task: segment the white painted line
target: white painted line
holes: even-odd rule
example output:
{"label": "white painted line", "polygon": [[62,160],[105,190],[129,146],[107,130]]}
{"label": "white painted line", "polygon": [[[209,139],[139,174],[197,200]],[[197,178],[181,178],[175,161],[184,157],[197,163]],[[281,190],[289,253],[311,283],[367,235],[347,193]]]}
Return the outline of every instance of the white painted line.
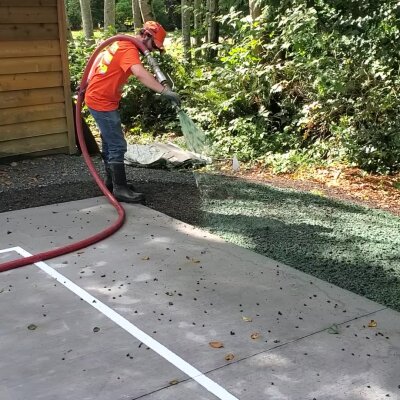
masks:
{"label": "white painted line", "polygon": [[[42,261],[34,264],[55,279],[82,299],[136,338],[197,382],[207,390],[213,394],[218,398],[222,400],[239,400],[231,394],[225,389],[215,382],[207,377],[202,373],[177,355],[148,335],[112,309],[93,296]],[[15,251],[24,257],[28,257],[32,255],[20,247],[14,247],[9,249],[0,250],[0,254],[9,251]]]}
{"label": "white painted line", "polygon": [[0,253],[12,252],[13,251],[18,252],[18,248],[17,247],[13,247],[13,248],[4,249],[0,249]]}

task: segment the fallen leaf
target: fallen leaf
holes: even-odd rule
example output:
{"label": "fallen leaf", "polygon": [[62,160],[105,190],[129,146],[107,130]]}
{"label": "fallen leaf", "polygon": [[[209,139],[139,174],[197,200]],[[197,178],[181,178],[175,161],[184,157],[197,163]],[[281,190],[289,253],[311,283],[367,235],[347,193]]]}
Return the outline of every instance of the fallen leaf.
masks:
{"label": "fallen leaf", "polygon": [[150,257],[149,256],[146,256],[142,257],[142,260],[150,260]]}
{"label": "fallen leaf", "polygon": [[260,333],[256,332],[255,332],[251,334],[251,339],[255,340],[256,339],[257,339],[261,336]]}
{"label": "fallen leaf", "polygon": [[375,320],[371,320],[368,324],[368,327],[377,327],[377,322]]}
{"label": "fallen leaf", "polygon": [[252,322],[252,318],[250,317],[246,317],[244,316],[242,317],[243,321],[248,322]]}
{"label": "fallen leaf", "polygon": [[200,263],[200,260],[198,260],[193,258],[190,260],[194,263]]}
{"label": "fallen leaf", "polygon": [[340,170],[338,170],[334,173],[333,178],[335,180],[337,180],[342,173],[342,171]]}
{"label": "fallen leaf", "polygon": [[209,343],[210,347],[218,349],[219,348],[223,348],[224,346],[222,342],[218,341],[213,341]]}
{"label": "fallen leaf", "polygon": [[339,334],[339,328],[337,324],[334,324],[328,328],[327,331],[328,333],[333,334]]}
{"label": "fallen leaf", "polygon": [[168,383],[171,385],[176,385],[180,382],[176,379],[171,381]]}
{"label": "fallen leaf", "polygon": [[37,328],[38,327],[34,324],[30,324],[27,328],[29,330],[36,330]]}
{"label": "fallen leaf", "polygon": [[225,356],[225,360],[228,361],[232,361],[234,358],[235,357],[234,354],[230,353],[229,353]]}

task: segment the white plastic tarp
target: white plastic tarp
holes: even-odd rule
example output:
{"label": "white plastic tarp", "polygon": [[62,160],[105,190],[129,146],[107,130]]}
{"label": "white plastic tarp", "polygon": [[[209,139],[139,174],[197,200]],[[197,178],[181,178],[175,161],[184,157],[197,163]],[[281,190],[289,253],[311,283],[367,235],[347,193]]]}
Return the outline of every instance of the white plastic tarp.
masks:
{"label": "white plastic tarp", "polygon": [[129,144],[125,156],[125,164],[135,166],[154,168],[169,168],[167,169],[180,168],[197,167],[206,165],[211,163],[211,158],[192,152],[183,149],[172,143],[159,143],[157,142],[145,145],[135,144]]}

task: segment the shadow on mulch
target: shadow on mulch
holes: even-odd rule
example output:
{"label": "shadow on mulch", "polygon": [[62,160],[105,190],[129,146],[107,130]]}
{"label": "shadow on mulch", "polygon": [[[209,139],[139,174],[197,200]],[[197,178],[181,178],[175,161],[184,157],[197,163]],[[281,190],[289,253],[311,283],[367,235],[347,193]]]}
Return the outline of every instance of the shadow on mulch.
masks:
{"label": "shadow on mulch", "polygon": [[196,175],[202,195],[203,218],[201,222],[202,227],[219,235],[229,241],[286,264],[348,290],[400,311],[400,218],[388,213],[329,199],[308,193],[274,188],[267,185],[250,183],[242,180],[220,176]]}

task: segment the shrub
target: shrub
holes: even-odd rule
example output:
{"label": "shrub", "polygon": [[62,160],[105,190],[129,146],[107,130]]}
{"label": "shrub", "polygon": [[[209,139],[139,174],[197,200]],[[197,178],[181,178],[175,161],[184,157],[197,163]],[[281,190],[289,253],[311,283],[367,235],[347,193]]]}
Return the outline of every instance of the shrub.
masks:
{"label": "shrub", "polygon": [[[312,164],[338,162],[351,163],[372,172],[391,173],[400,170],[400,103],[397,89],[400,85],[400,56],[397,49],[400,36],[399,20],[400,6],[389,0],[376,1],[340,0],[266,0],[262,15],[256,22],[233,8],[220,18],[222,36],[220,45],[213,45],[218,51],[218,57],[210,62],[204,56],[211,45],[204,45],[196,50],[193,65],[182,63],[180,40],[176,40],[174,50],[160,59],[163,70],[173,75],[187,113],[206,131],[215,157],[232,157],[234,153],[242,160],[259,160],[276,165],[278,170],[293,168],[301,163]],[[154,99],[154,94],[132,79],[126,88],[124,100],[121,105],[122,118],[128,129],[162,135],[172,129],[179,131],[175,114],[169,105]],[[71,54],[71,73],[73,83],[84,63],[82,59],[90,53],[91,49],[82,48],[82,41]]]}
{"label": "shrub", "polygon": [[219,47],[219,59],[211,65],[200,62],[195,70],[191,90],[198,93],[192,104],[195,113],[203,112],[208,115],[208,121],[202,121],[202,125],[210,131],[214,149],[220,154],[240,153],[243,159],[265,158],[265,154],[299,154],[299,158],[317,163],[337,161],[348,162],[373,172],[390,173],[400,169],[400,143],[399,99],[395,88],[399,86],[399,55],[396,49],[399,38],[399,6],[390,1],[361,3],[356,1],[315,1],[290,0],[283,2],[270,1],[259,20],[254,22],[233,10],[220,19],[227,35]]}

